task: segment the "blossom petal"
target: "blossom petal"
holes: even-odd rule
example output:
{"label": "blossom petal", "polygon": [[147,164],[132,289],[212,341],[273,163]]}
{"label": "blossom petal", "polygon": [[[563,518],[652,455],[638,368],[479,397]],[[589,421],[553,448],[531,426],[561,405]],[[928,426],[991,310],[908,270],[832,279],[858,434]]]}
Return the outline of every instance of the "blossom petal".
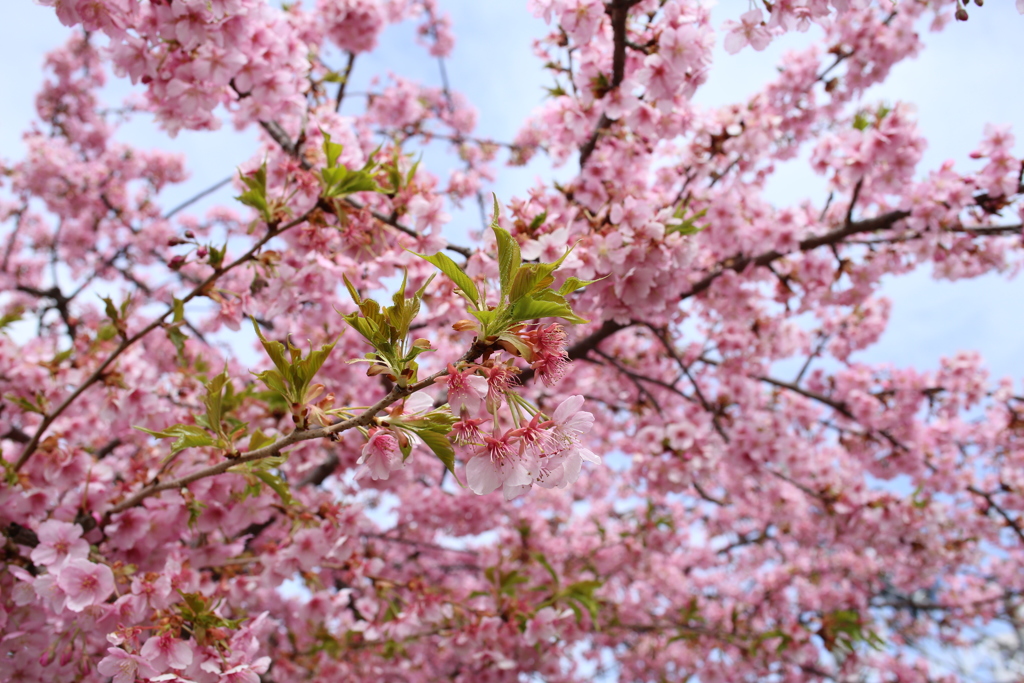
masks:
{"label": "blossom petal", "polygon": [[484,495],[492,492],[502,485],[502,479],[497,467],[491,461],[489,457],[480,455],[473,458],[466,464],[466,473],[467,483],[472,491],[479,495]]}

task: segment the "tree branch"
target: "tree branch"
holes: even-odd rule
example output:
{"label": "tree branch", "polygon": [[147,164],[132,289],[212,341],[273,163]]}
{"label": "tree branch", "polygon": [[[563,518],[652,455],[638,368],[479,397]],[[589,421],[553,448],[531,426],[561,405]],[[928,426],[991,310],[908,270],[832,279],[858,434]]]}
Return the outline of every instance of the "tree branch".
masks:
{"label": "tree branch", "polygon": [[[877,217],[847,224],[842,227],[819,236],[802,240],[798,246],[798,251],[805,252],[822,246],[840,243],[844,238],[856,234],[872,232],[891,228],[894,224],[910,215],[908,211],[896,210]],[[706,291],[713,282],[725,272],[729,270],[740,272],[749,266],[765,266],[793,252],[781,252],[774,250],[753,257],[737,256],[722,262],[717,270],[694,283],[689,290],[681,295],[681,301]]]}
{"label": "tree branch", "polygon": [[215,184],[207,188],[181,203],[162,216],[163,220],[168,220],[178,213],[205,197],[220,189],[232,181],[234,176],[228,176]]}
{"label": "tree branch", "polygon": [[349,52],[345,70],[341,76],[341,79],[335,101],[335,112],[339,112],[342,103],[345,96],[346,87],[353,69],[356,56],[356,52]]}
{"label": "tree branch", "polygon": [[[619,87],[624,79],[625,60],[627,44],[627,22],[629,9],[640,2],[640,0],[614,0],[606,5],[605,9],[610,18],[613,32],[613,45],[612,78],[608,89],[608,93]],[[585,166],[587,161],[593,152],[602,131],[608,128],[613,121],[603,114],[590,137],[580,150],[580,164],[581,168]]]}
{"label": "tree branch", "polygon": [[[113,515],[135,506],[145,499],[166,490],[179,489],[195,481],[226,472],[236,466],[278,455],[289,446],[305,441],[333,436],[354,428],[369,426],[380,411],[399,400],[433,384],[436,379],[448,373],[445,368],[416,383],[402,387],[396,386],[383,397],[360,414],[329,426],[294,431],[274,443],[223,461],[167,482],[150,484],[106,512],[101,525],[107,523]],[[457,362],[472,360],[480,356],[484,350],[484,345],[477,340]]]}
{"label": "tree branch", "polygon": [[[173,313],[174,309],[172,305],[162,314],[133,335],[122,340],[116,349],[94,370],[92,374],[69,395],[65,399],[55,410],[45,415],[36,431],[13,466],[13,471],[18,471],[28,460],[38,447],[43,435],[52,423],[87,389],[102,378],[105,371],[122,353],[162,324],[165,319]],[[214,272],[199,284],[181,300],[182,305],[205,293],[207,288],[228,272],[252,259],[267,242],[289,229],[306,221],[310,212],[280,227],[268,226],[267,234],[244,254],[227,266]]]}

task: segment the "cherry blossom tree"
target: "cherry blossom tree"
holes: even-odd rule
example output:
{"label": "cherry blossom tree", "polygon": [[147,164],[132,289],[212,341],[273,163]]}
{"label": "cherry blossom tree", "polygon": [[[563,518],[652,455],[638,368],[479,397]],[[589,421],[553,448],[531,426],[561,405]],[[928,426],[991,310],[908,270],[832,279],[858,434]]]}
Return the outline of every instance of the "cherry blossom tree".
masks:
{"label": "cherry blossom tree", "polygon": [[[988,127],[971,158],[923,169],[924,142],[908,103],[871,101],[864,92],[922,49],[922,31],[959,31],[969,9],[958,0],[761,0],[718,27],[700,0],[531,0],[526,7],[549,25],[534,49],[557,86],[511,142],[475,136],[475,110],[462,94],[389,74],[360,96],[345,90],[388,24],[415,22],[426,58],[446,60],[455,44],[450,20],[434,0],[319,0],[283,5],[255,0],[43,0],[70,30],[66,44],[50,53],[23,159],[1,161],[0,522],[0,681],[178,681],[239,683],[313,681],[952,681],[972,675],[935,662],[936,650],[987,651],[1024,631],[1024,400],[1010,380],[990,380],[979,355],[966,351],[921,370],[863,363],[855,355],[880,339],[891,309],[879,292],[882,277],[924,269],[951,281],[1020,267],[1023,166],[1008,128]],[[118,125],[142,117],[166,131],[259,130],[260,146],[235,164],[235,202],[198,213],[192,201],[169,209],[164,191],[187,178],[184,158],[120,142]],[[823,39],[785,57],[776,78],[748,100],[710,110],[693,105],[719,40],[729,52],[761,50],[782,34],[815,27]],[[804,154],[829,185],[827,198],[778,207],[764,190],[777,165]],[[522,165],[543,156],[570,180],[539,180],[526,196],[490,197],[499,165]],[[462,244],[448,228],[451,209],[479,202],[488,223]],[[416,159],[416,148],[442,142],[457,162],[446,178]],[[137,86],[125,103],[102,103],[99,92],[111,74]]]}

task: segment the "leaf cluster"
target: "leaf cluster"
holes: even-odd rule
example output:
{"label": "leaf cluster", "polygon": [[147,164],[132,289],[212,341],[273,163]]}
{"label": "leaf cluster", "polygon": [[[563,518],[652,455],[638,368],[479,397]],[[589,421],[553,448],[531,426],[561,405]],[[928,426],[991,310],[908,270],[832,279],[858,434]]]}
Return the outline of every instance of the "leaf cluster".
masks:
{"label": "leaf cluster", "polygon": [[554,263],[523,263],[518,241],[499,224],[499,205],[495,197],[491,228],[496,240],[499,276],[499,300],[496,306],[487,305],[485,296],[478,289],[475,282],[450,258],[441,252],[433,255],[416,254],[434,265],[455,284],[457,292],[468,301],[470,314],[478,320],[481,339],[502,339],[516,346],[522,344],[518,338],[508,333],[510,328],[527,321],[550,317],[559,318],[574,324],[590,322],[575,314],[567,300],[567,295],[593,282],[569,277],[559,289],[553,289],[554,274],[571,252],[571,248]]}

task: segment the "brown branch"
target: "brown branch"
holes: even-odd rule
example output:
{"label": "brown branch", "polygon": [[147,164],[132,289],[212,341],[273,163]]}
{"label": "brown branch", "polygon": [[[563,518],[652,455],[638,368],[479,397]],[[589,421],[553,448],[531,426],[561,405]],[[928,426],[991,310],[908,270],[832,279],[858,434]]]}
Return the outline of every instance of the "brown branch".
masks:
{"label": "brown branch", "polygon": [[[354,428],[370,426],[381,410],[403,398],[432,385],[437,378],[447,374],[448,370],[443,369],[416,383],[402,387],[396,386],[387,394],[360,414],[329,426],[294,431],[274,443],[223,461],[167,482],[150,484],[106,512],[101,525],[107,523],[113,515],[135,506],[145,499],[166,490],[179,489],[195,481],[226,472],[237,466],[278,455],[289,446],[309,440],[331,437]],[[485,350],[480,341],[475,341],[468,351],[457,362],[469,361],[479,357]]]}
{"label": "brown branch", "polygon": [[788,390],[832,408],[846,417],[852,420],[856,420],[855,416],[851,413],[848,407],[844,403],[836,401],[823,395],[815,393],[796,384],[779,380],[765,376],[759,376],[756,379],[780,388]]}
{"label": "brown branch", "polygon": [[36,533],[30,529],[12,521],[5,530],[4,528],[4,534],[13,542],[21,545],[34,548],[39,544],[39,539]]}
{"label": "brown branch", "polygon": [[[844,238],[857,234],[872,232],[891,228],[895,223],[909,216],[910,212],[897,210],[889,212],[877,217],[851,223],[822,235],[802,240],[798,246],[798,251],[804,252],[812,250],[821,246],[839,244]],[[754,257],[736,256],[723,262],[718,269],[693,284],[689,290],[681,295],[681,301],[706,291],[715,280],[728,270],[740,272],[750,266],[766,266],[776,260],[794,252],[785,253],[773,250]]]}
{"label": "brown branch", "polygon": [[1007,511],[994,501],[993,494],[985,492],[972,485],[968,487],[968,491],[983,498],[989,507],[985,510],[986,514],[990,510],[994,510],[1005,522],[1008,527],[1015,533],[1022,543],[1024,543],[1024,532],[1017,520],[1014,520]]}
{"label": "brown branch", "polygon": [[345,92],[352,70],[353,70],[356,53],[354,52],[349,52],[346,67],[344,72],[341,76],[341,79],[335,101],[335,112],[339,112],[343,100],[345,96]]}
{"label": "brown branch", "polygon": [[[45,415],[36,431],[13,466],[14,471],[18,471],[34,453],[47,429],[82,393],[102,378],[107,368],[123,353],[138,341],[163,324],[164,320],[173,313],[174,309],[172,305],[163,313],[134,335],[124,338],[115,350],[94,370],[92,374],[69,395],[63,401],[55,410]],[[215,271],[179,301],[184,304],[205,293],[209,287],[222,276],[237,267],[251,260],[267,242],[289,229],[306,221],[309,212],[281,226],[269,225],[267,234],[253,245],[248,251],[226,267]]]}
{"label": "brown branch", "polygon": [[[615,358],[603,352],[598,349],[594,349],[594,353],[604,359],[621,373],[629,379],[638,392],[637,401],[648,400],[655,408],[659,414],[663,414],[663,410],[660,404],[650,391],[641,384],[641,381],[650,381],[665,387],[665,384],[647,377],[634,373],[626,368]],[[678,393],[678,389],[672,389]]]}
{"label": "brown branch", "polygon": [[[606,12],[610,17],[613,34],[613,50],[612,77],[607,93],[619,87],[624,79],[625,62],[627,43],[627,22],[629,9],[641,0],[614,0],[606,5]],[[608,128],[613,121],[603,114],[590,137],[580,150],[580,166],[583,167],[593,152],[602,131]]]}
{"label": "brown branch", "polygon": [[228,176],[209,187],[194,195],[178,205],[162,216],[163,220],[168,220],[178,213],[205,197],[215,192],[232,181],[233,176]]}
{"label": "brown branch", "polygon": [[[377,211],[366,206],[357,200],[347,197],[342,201],[358,210],[367,210],[375,219],[408,235],[418,239],[422,237],[417,231],[400,223],[394,218]],[[468,258],[472,255],[473,250],[463,246],[451,244],[446,244],[445,249],[452,251]],[[325,208],[326,202],[321,202],[321,208]],[[333,213],[333,209],[329,212]]]}

